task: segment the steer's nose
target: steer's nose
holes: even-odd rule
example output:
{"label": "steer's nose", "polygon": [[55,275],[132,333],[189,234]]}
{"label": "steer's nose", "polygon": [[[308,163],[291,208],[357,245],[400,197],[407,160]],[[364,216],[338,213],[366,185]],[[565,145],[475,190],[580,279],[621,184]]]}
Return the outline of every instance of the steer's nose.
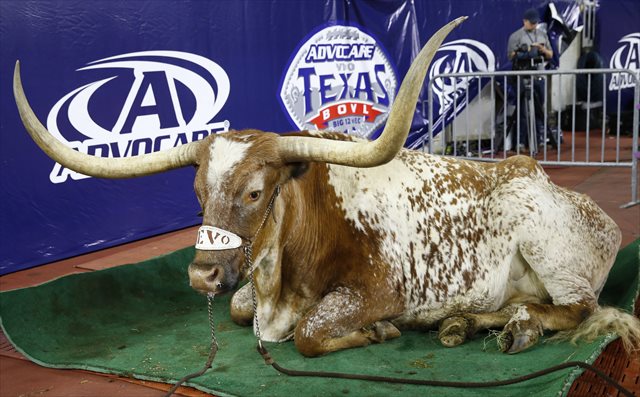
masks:
{"label": "steer's nose", "polygon": [[189,278],[191,287],[202,292],[208,292],[219,293],[227,290],[231,287],[225,283],[225,271],[223,267],[219,265],[205,265],[196,263],[192,263],[189,267]]}

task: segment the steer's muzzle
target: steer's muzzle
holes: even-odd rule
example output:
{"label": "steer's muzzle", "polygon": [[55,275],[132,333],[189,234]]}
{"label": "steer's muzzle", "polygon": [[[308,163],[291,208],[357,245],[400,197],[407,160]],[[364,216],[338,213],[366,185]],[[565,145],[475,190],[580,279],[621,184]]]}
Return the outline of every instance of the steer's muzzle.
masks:
{"label": "steer's muzzle", "polygon": [[239,279],[238,272],[233,270],[231,266],[226,266],[217,264],[213,265],[209,263],[197,261],[197,257],[189,266],[188,273],[191,287],[203,293],[208,293],[221,294],[227,292],[236,288]]}

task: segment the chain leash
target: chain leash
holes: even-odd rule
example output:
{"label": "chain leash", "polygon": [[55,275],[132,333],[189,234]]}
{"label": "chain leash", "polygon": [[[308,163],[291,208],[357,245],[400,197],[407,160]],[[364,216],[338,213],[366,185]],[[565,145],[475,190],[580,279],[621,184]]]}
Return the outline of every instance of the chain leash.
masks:
{"label": "chain leash", "polygon": [[[259,349],[262,349],[262,344],[257,315],[257,306],[256,293],[253,273],[255,269],[253,263],[253,242],[264,226],[269,216],[272,212],[275,200],[281,191],[281,186],[277,185],[271,197],[260,225],[252,238],[243,246],[243,250],[245,257],[245,266],[248,270],[248,274],[251,285],[254,317],[255,331],[258,341]],[[207,294],[208,314],[209,323],[211,334],[211,346],[209,356],[204,368],[197,372],[186,376],[177,382],[164,397],[170,397],[184,383],[193,378],[203,375],[206,371],[212,367],[213,361],[218,350],[218,342],[215,334],[215,330],[213,318],[213,305],[214,293]]]}
{"label": "chain leash", "polygon": [[257,304],[256,291],[254,279],[254,273],[255,267],[253,263],[253,251],[252,253],[254,239],[260,232],[266,223],[269,216],[272,212],[275,200],[280,193],[281,189],[280,185],[277,185],[271,198],[260,225],[252,238],[247,245],[243,246],[243,249],[245,257],[245,268],[247,268],[249,282],[251,286],[253,315],[255,335],[256,335],[258,342],[258,347],[262,350],[262,343],[257,311]]}
{"label": "chain leash", "polygon": [[258,348],[261,352],[263,348],[259,323],[257,312],[257,304],[256,291],[254,279],[254,275],[255,267],[253,263],[253,244],[255,239],[265,225],[268,218],[272,212],[275,200],[281,191],[281,186],[277,185],[272,195],[260,225],[256,231],[252,239],[248,241],[248,244],[244,245],[243,249],[245,257],[245,267],[247,270],[249,281],[251,287],[252,303],[253,314],[254,330],[258,342]]}
{"label": "chain leash", "polygon": [[257,307],[256,290],[254,280],[254,270],[252,252],[252,244],[244,247],[245,260],[245,264],[249,271],[248,276],[251,289],[252,303],[253,317],[255,334],[258,340],[258,343],[261,347],[261,337],[259,323],[257,313]]}
{"label": "chain leash", "polygon": [[210,331],[211,335],[209,356],[205,365],[200,371],[186,376],[179,380],[167,393],[164,397],[171,397],[181,385],[193,378],[203,375],[207,370],[211,368],[219,346],[215,334],[215,330],[213,316],[213,306],[214,294],[210,293],[207,296],[207,309]]}
{"label": "chain leash", "polygon": [[210,354],[210,358],[209,367],[211,367],[210,363],[213,361],[213,358],[219,347],[217,339],[215,335],[215,327],[213,317],[213,306],[214,294],[208,292],[207,297],[207,306],[209,325],[210,325],[211,343],[212,351],[215,350],[215,353]]}

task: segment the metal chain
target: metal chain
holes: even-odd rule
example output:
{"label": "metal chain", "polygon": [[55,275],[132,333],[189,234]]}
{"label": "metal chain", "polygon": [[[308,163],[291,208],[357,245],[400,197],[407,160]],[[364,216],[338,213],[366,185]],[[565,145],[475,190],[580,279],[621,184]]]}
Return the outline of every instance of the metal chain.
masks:
{"label": "metal chain", "polygon": [[277,185],[271,197],[260,225],[250,240],[248,240],[248,244],[244,245],[243,249],[245,256],[245,270],[247,268],[248,276],[252,274],[254,270],[253,261],[253,256],[252,252],[254,241],[266,223],[268,217],[272,212],[275,201],[281,190],[281,186]]}
{"label": "metal chain", "polygon": [[252,244],[244,247],[245,260],[245,264],[248,268],[249,272],[248,276],[251,289],[252,299],[252,303],[254,326],[255,332],[258,339],[258,343],[261,344],[261,338],[259,324],[257,314],[257,305],[256,292],[254,280],[253,270]]}
{"label": "metal chain", "polygon": [[215,352],[210,356],[209,367],[210,367],[216,352],[217,352],[219,345],[215,333],[215,329],[213,317],[213,302],[215,294],[211,293],[207,293],[207,305],[209,325],[210,325],[211,340],[210,344],[212,351],[215,350]]}
{"label": "metal chain", "polygon": [[256,291],[253,274],[252,272],[249,277],[250,277],[250,281],[252,294],[253,316],[254,320],[254,325],[255,333],[258,343],[259,347],[262,347],[262,342],[260,329],[257,312],[257,306]]}
{"label": "metal chain", "polygon": [[[243,250],[245,255],[245,268],[248,268],[250,283],[251,283],[253,306],[255,329],[259,347],[262,347],[262,343],[260,333],[257,315],[257,305],[255,285],[253,274],[254,270],[253,263],[253,255],[252,251],[253,245],[253,241],[260,232],[266,223],[268,217],[272,212],[275,201],[281,190],[280,185],[277,185],[272,195],[260,225],[251,240],[249,240],[248,244],[243,246]],[[213,304],[214,294],[210,293],[207,296],[209,325],[211,333],[211,344],[210,353],[207,362],[202,370],[184,377],[175,384],[164,397],[170,397],[182,384],[191,379],[202,375],[212,367],[212,363],[218,350],[218,342],[215,334],[215,330],[213,318]]]}
{"label": "metal chain", "polygon": [[218,343],[217,339],[215,335],[215,330],[213,318],[213,306],[214,294],[210,293],[208,295],[207,293],[208,317],[211,335],[210,353],[209,354],[208,359],[203,369],[195,373],[186,376],[179,380],[168,392],[164,397],[171,397],[180,386],[189,380],[196,377],[203,375],[207,370],[211,368],[215,357],[218,350]]}
{"label": "metal chain", "polygon": [[[271,197],[261,223],[259,227],[256,231],[252,239],[253,240],[259,233],[264,226],[268,217],[271,213],[275,202],[275,200],[280,193],[281,189],[281,185],[277,185]],[[251,245],[253,245],[253,242],[251,242]]]}
{"label": "metal chain", "polygon": [[254,326],[255,334],[257,338],[259,347],[262,348],[262,344],[261,335],[257,313],[257,304],[256,291],[254,279],[254,272],[255,268],[253,262],[253,255],[252,251],[253,247],[253,242],[264,226],[269,216],[272,212],[275,200],[280,193],[281,189],[280,185],[277,185],[271,198],[264,215],[261,223],[254,235],[247,245],[243,246],[243,250],[245,255],[245,266],[248,270],[248,276],[251,287]]}

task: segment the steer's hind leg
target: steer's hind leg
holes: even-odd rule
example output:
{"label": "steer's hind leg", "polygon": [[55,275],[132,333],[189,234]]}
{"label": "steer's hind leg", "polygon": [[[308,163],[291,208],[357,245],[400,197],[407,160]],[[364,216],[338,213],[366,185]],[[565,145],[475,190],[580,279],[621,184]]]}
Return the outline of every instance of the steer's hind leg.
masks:
{"label": "steer's hind leg", "polygon": [[575,328],[594,311],[595,306],[588,304],[553,305],[551,304],[538,304],[531,303],[510,306],[515,309],[513,315],[498,337],[499,346],[502,351],[510,354],[517,353],[530,347],[536,344],[544,330],[557,331],[561,331]]}
{"label": "steer's hind leg", "polygon": [[390,322],[381,320],[397,313],[387,312],[392,305],[381,305],[378,299],[370,297],[366,298],[358,291],[343,287],[328,294],[300,320],[296,327],[294,339],[297,348],[303,355],[312,357],[347,348],[365,346],[373,342],[379,342],[399,336],[400,332]]}
{"label": "steer's hind leg", "polygon": [[512,306],[515,310],[513,315],[498,338],[501,350],[508,353],[517,353],[534,345],[544,330],[561,331],[574,329],[597,309],[597,298],[594,290],[603,284],[615,254],[607,252],[604,247],[600,247],[603,252],[601,257],[588,250],[560,244],[561,239],[538,240],[543,235],[534,235],[531,241],[521,243],[519,247],[522,255],[544,287],[554,304],[526,303]]}
{"label": "steer's hind leg", "polygon": [[444,346],[451,347],[461,344],[480,330],[504,327],[498,338],[499,349],[507,353],[517,353],[536,344],[544,330],[557,331],[572,329],[578,325],[593,312],[594,306],[587,304],[557,305],[534,303],[527,303],[523,304],[511,304],[496,312],[484,313],[469,313],[453,316],[443,320],[440,326],[438,337]]}

